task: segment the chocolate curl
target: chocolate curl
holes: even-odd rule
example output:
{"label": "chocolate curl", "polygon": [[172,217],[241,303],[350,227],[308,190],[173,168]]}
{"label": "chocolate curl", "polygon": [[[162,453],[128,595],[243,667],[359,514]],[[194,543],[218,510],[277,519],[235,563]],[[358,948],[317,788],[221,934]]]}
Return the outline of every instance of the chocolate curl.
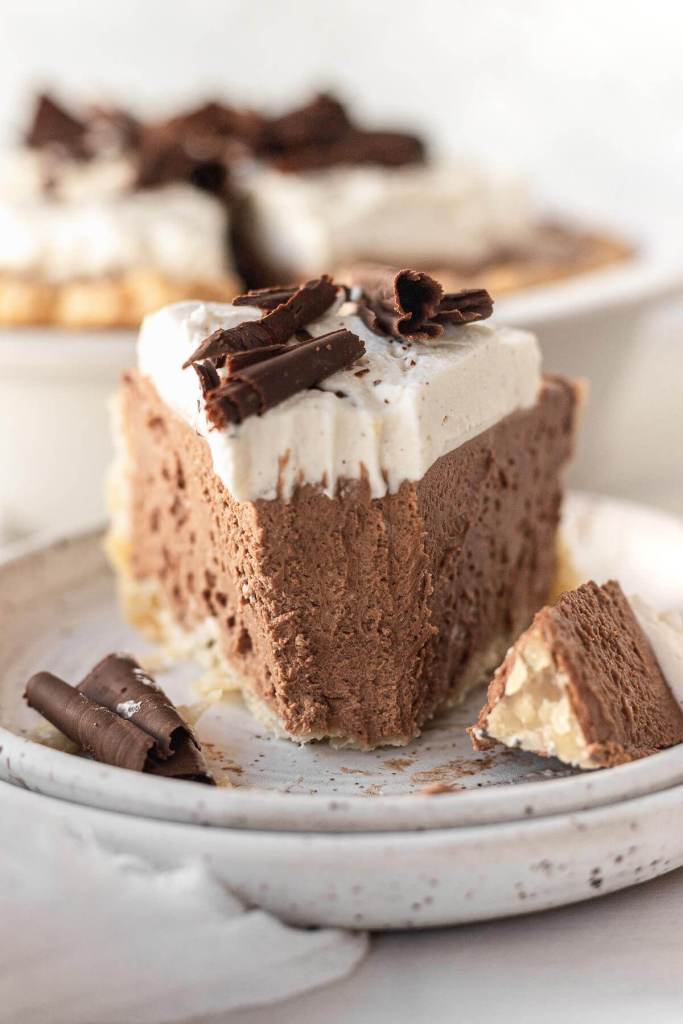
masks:
{"label": "chocolate curl", "polygon": [[233,328],[217,330],[202,342],[189,359],[183,365],[183,369],[200,360],[218,358],[233,352],[243,351],[285,343],[300,329],[323,315],[335,301],[337,289],[328,275],[308,282],[300,288],[283,303],[257,321],[246,321]]}
{"label": "chocolate curl", "polygon": [[97,761],[135,771],[143,771],[155,740],[131,723],[106,708],[95,703],[84,694],[49,672],[39,672],[27,682],[25,697],[29,705]]}
{"label": "chocolate curl", "polygon": [[87,126],[58,104],[49,95],[43,94],[37,98],[31,126],[26,134],[25,141],[28,146],[38,148],[50,145],[61,145],[76,156],[84,156],[84,140]]}
{"label": "chocolate curl", "polygon": [[272,310],[288,300],[298,291],[299,285],[280,286],[251,290],[233,299],[233,306],[253,306],[265,310]]}
{"label": "chocolate curl", "polygon": [[214,142],[195,154],[190,143],[163,128],[154,127],[143,132],[141,145],[139,146],[136,188],[155,188],[174,181],[186,181],[203,190],[219,196],[227,197],[229,190],[229,176],[220,145]]}
{"label": "chocolate curl", "polygon": [[384,333],[396,338],[427,339],[434,338],[443,333],[443,327],[430,323],[430,318],[437,312],[443,293],[441,286],[427,274],[411,270],[396,271],[391,268],[380,268],[359,273],[357,282],[354,274],[354,283],[359,283],[363,290],[363,297],[359,306],[359,314],[368,327],[376,333]]}
{"label": "chocolate curl", "polygon": [[374,164],[391,167],[396,167],[423,162],[425,157],[425,147],[420,139],[409,134],[390,132],[366,132],[354,129],[342,138],[326,143],[312,144],[274,155],[271,159],[272,164],[281,172],[294,173],[347,164]]}
{"label": "chocolate curl", "polygon": [[266,136],[265,143],[270,149],[287,151],[312,144],[330,142],[343,137],[352,130],[352,125],[344,107],[337,99],[327,93],[320,93],[304,106],[279,117],[269,119],[266,124]]}
{"label": "chocolate curl", "polygon": [[365,352],[364,344],[356,335],[344,328],[289,348],[270,359],[242,369],[207,396],[206,403],[207,415],[215,427],[220,428],[227,423],[239,423],[251,415],[260,415],[297,393],[313,386],[332,374],[352,364]]}
{"label": "chocolate curl", "polygon": [[470,323],[489,318],[493,312],[493,300],[486,289],[464,289],[457,292],[445,294],[433,319],[438,323],[445,324],[452,323],[457,325]]}
{"label": "chocolate curl", "polygon": [[221,379],[214,364],[209,361],[192,363],[192,366],[198,376],[203,396],[206,396],[209,391],[218,387],[221,383]]}
{"label": "chocolate curl", "polygon": [[362,288],[362,296],[359,301],[358,312],[364,323],[376,333],[400,340],[428,340],[440,337],[447,323],[463,324],[487,318],[492,313],[493,303],[488,293],[482,289],[467,289],[459,292],[444,294],[441,285],[426,273],[405,269],[362,267],[353,274],[353,282]]}
{"label": "chocolate curl", "polygon": [[193,136],[229,136],[235,134],[236,128],[240,122],[240,115],[236,110],[218,101],[208,101],[196,107],[184,112],[165,122],[161,127],[168,133],[172,133],[178,137]]}
{"label": "chocolate curl", "polygon": [[125,654],[111,654],[100,661],[78,686],[78,690],[90,699],[131,722],[153,738],[156,744],[156,753],[163,758],[168,758],[173,754],[180,736],[187,734],[195,741],[188,727],[164,693],[143,670],[133,658]]}
{"label": "chocolate curl", "polygon": [[152,775],[198,782],[215,786],[215,781],[208,769],[201,752],[188,732],[176,740],[176,748],[172,756],[166,759],[161,759],[152,754],[149,759],[145,770]]}

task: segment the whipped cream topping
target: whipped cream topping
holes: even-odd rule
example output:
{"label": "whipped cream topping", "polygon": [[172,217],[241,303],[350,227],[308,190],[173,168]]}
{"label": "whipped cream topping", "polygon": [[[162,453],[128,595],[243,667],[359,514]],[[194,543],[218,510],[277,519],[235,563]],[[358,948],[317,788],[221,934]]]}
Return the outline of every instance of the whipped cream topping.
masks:
{"label": "whipped cream topping", "polygon": [[466,165],[412,165],[404,167],[346,166],[292,175],[265,168],[245,170],[243,184],[250,202],[250,229],[268,262],[308,277],[326,268],[343,266],[362,258],[406,266],[475,265],[505,248],[524,249],[532,242],[537,216],[526,188],[515,179],[486,173]]}
{"label": "whipped cream topping", "polygon": [[637,595],[628,596],[628,601],[641,628],[645,634],[653,650],[662,672],[676,701],[683,711],[683,617],[677,612],[658,612]]}
{"label": "whipped cream topping", "polygon": [[83,198],[66,201],[50,198],[0,199],[0,271],[39,277],[45,280],[59,282],[79,278],[89,279],[139,270],[153,270],[181,280],[218,279],[229,271],[227,252],[227,212],[219,200],[188,185],[176,185],[136,192],[122,192],[110,182],[98,196],[86,189]]}
{"label": "whipped cream topping", "polygon": [[367,477],[373,498],[397,491],[403,481],[418,481],[437,459],[478,435],[514,411],[534,405],[540,385],[540,353],[535,337],[527,332],[480,324],[448,328],[438,341],[401,343],[373,334],[358,317],[355,305],[340,300],[324,317],[307,327],[314,337],[344,326],[363,339],[367,354],[353,367],[333,374],[315,388],[298,393],[261,415],[216,430],[207,422],[200,385],[194,368],[180,368],[208,333],[261,317],[258,308],[191,302],[172,304],[144,319],[138,342],[138,369],[153,382],[163,400],[208,442],[216,472],[233,497],[241,501],[290,497],[298,483],[317,484],[333,498],[339,481]]}
{"label": "whipped cream topping", "polygon": [[26,148],[21,148],[4,153],[0,159],[0,201],[9,202],[39,201],[45,197],[47,183],[51,198],[72,202],[110,198],[133,189],[137,173],[135,162],[131,157],[123,156],[100,157],[87,160],[71,160],[61,157],[57,159],[48,151]]}

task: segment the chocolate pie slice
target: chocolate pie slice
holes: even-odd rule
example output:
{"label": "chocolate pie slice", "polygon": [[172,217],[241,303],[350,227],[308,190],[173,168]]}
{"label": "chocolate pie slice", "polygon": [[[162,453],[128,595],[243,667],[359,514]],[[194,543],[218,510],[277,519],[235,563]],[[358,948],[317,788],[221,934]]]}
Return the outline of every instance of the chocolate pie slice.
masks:
{"label": "chocolate pie slice", "polygon": [[558,570],[557,537],[564,473],[573,449],[579,391],[570,380],[540,376],[540,352],[534,335],[491,323],[491,298],[481,291],[448,293],[425,273],[384,271],[384,277],[350,289],[324,277],[296,286],[253,292],[226,306],[186,301],[147,317],[139,336],[137,369],[126,376],[118,397],[115,428],[118,456],[112,480],[112,522],[109,544],[128,618],[179,656],[190,654],[212,669],[212,690],[239,687],[255,715],[275,731],[300,742],[321,738],[366,748],[409,742],[436,711],[482,682],[549,596]]}

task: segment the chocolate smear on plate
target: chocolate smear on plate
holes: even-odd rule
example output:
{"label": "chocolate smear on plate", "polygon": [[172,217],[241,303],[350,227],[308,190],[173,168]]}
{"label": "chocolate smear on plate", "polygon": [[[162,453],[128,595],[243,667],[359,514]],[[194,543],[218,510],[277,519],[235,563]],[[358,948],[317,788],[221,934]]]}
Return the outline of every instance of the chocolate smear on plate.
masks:
{"label": "chocolate smear on plate", "polygon": [[447,323],[461,325],[489,318],[493,309],[493,302],[488,292],[483,289],[468,289],[445,294],[440,284],[427,273],[408,269],[398,270],[388,267],[359,267],[353,274],[353,283],[363,290],[358,303],[358,312],[364,323],[375,333],[399,340],[432,340],[441,336]]}
{"label": "chocolate smear on plate", "polygon": [[220,428],[229,423],[239,423],[251,415],[260,415],[302,390],[311,388],[332,374],[351,365],[365,352],[364,344],[355,334],[343,328],[287,349],[269,359],[242,368],[206,396],[207,415],[215,427]]}
{"label": "chocolate smear on plate", "polygon": [[323,315],[335,301],[337,288],[328,275],[308,282],[299,288],[286,300],[257,321],[245,321],[235,327],[216,330],[203,341],[184,364],[183,369],[200,360],[215,359],[232,353],[285,343],[300,329]]}

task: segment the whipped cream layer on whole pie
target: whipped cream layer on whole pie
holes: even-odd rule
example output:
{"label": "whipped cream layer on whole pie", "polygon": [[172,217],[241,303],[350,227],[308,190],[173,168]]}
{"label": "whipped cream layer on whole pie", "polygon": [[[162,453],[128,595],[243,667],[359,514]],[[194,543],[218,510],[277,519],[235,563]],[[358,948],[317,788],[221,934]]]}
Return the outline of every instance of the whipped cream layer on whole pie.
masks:
{"label": "whipped cream layer on whole pie", "polygon": [[249,245],[259,254],[269,280],[303,279],[319,272],[321,267],[346,267],[360,260],[428,268],[477,268],[501,253],[530,254],[537,240],[538,214],[527,187],[514,178],[482,171],[473,165],[416,163],[400,167],[382,167],[378,165],[349,165],[291,173],[265,166],[247,168],[242,178],[246,212],[242,214]]}
{"label": "whipped cream layer on whole pie", "polygon": [[[470,321],[457,326],[461,298],[445,295],[421,322],[392,329],[384,307],[374,306],[387,329],[379,329],[366,295],[339,289],[322,315],[311,317],[285,345],[272,336],[274,356],[253,355],[252,338],[269,334],[270,308],[246,297],[234,306],[183,302],[148,317],[140,333],[137,370],[127,375],[116,404],[118,458],[112,478],[111,548],[128,617],[179,655],[192,654],[212,669],[212,690],[239,687],[256,714],[277,732],[300,741],[323,738],[364,747],[407,743],[443,703],[460,698],[496,664],[509,644],[548,598],[557,568],[556,543],[564,471],[573,447],[577,393],[570,381],[540,376],[538,345],[529,333]],[[316,373],[308,359],[328,360],[345,346],[337,371]],[[489,315],[479,295],[463,313],[465,321]],[[290,289],[282,298],[290,307],[301,294]]]}
{"label": "whipped cream layer on whole pie", "polygon": [[[84,152],[71,141],[68,146],[58,140],[64,128],[58,119],[54,129],[57,140],[32,138],[25,147],[6,154],[0,166],[0,324],[51,323],[78,327],[137,326],[145,313],[167,302],[193,295],[217,298],[231,298],[238,288],[227,245],[229,229],[228,207],[220,198],[183,181],[160,182],[157,187],[139,187],[139,161],[127,146]],[[36,117],[68,117],[45,98],[39,104]],[[85,121],[79,130],[86,132]]]}

